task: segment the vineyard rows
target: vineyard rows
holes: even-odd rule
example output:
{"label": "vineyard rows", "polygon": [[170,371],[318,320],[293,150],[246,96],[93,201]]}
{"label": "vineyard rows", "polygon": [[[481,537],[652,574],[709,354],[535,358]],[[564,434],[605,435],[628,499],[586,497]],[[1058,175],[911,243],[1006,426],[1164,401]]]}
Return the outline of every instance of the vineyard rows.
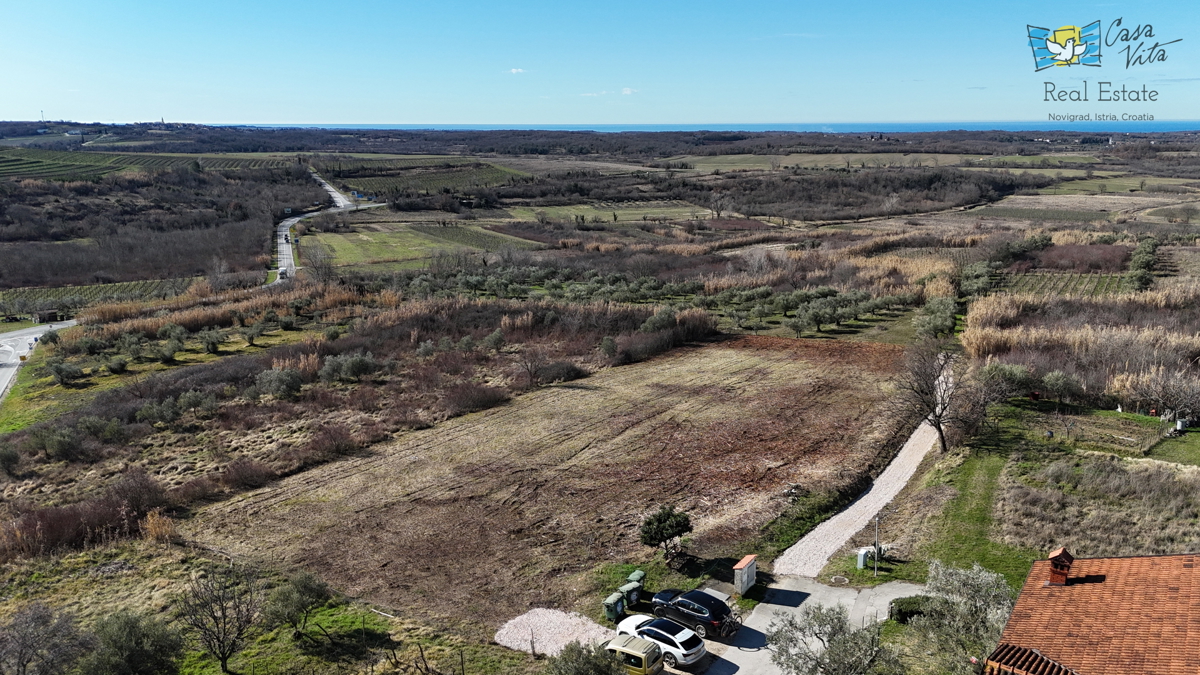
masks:
{"label": "vineyard rows", "polygon": [[444,188],[459,189],[497,185],[507,182],[510,178],[520,175],[517,171],[491,165],[481,167],[461,168],[451,168],[427,171],[414,171],[409,175],[344,179],[343,183],[349,188],[368,193],[385,194],[391,191],[414,190],[434,193]]}
{"label": "vineyard rows", "polygon": [[186,291],[195,280],[190,278],[153,280],[49,288],[20,288],[0,291],[0,313],[19,313],[43,309],[66,308],[77,308],[100,302],[136,301],[171,298]]}
{"label": "vineyard rows", "polygon": [[243,158],[195,155],[120,154],[84,152],[68,152],[12,148],[0,150],[0,178],[55,178],[92,179],[111,172],[135,168],[150,169],[169,169],[188,166],[197,161],[206,169],[228,169],[267,168],[289,165],[290,160],[270,158]]}
{"label": "vineyard rows", "polygon": [[1080,274],[1060,273],[1029,273],[1027,274],[1004,274],[999,281],[999,287],[1013,293],[1047,296],[1054,295],[1088,296],[1092,297],[1116,294],[1132,289],[1124,275],[1113,273]]}

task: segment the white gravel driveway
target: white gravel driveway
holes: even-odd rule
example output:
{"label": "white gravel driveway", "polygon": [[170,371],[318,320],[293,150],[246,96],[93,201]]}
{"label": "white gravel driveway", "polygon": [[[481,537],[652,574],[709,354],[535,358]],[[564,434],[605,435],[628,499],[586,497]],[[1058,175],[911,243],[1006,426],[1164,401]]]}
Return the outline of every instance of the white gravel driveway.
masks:
{"label": "white gravel driveway", "polygon": [[773,574],[816,577],[836,552],[855,534],[868,525],[875,515],[901,491],[912,477],[925,456],[938,442],[936,430],[927,422],[923,422],[910,437],[893,461],[882,473],[867,492],[845,509],[816,527],[774,561]]}

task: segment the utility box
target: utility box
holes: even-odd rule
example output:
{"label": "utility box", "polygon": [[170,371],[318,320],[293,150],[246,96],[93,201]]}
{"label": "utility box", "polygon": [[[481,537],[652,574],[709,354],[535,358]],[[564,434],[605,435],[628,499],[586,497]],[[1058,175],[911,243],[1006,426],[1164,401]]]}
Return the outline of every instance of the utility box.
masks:
{"label": "utility box", "polygon": [[614,623],[619,621],[625,610],[625,601],[623,596],[620,592],[609,595],[603,604],[606,618]]}
{"label": "utility box", "polygon": [[626,606],[630,606],[634,605],[638,602],[642,588],[642,584],[635,582],[629,582],[618,589],[619,593],[625,600]]}
{"label": "utility box", "polygon": [[747,555],[734,566],[734,586],[737,593],[743,596],[755,585],[757,572],[756,561],[756,555]]}
{"label": "utility box", "polygon": [[873,547],[865,547],[857,550],[856,557],[856,565],[858,569],[864,569],[873,556]]}

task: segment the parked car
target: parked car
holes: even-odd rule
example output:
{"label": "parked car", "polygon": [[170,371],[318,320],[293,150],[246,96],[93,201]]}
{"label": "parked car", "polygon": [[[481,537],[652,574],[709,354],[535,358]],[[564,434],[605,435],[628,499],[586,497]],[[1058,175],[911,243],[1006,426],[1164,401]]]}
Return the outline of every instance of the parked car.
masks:
{"label": "parked car", "polygon": [[653,612],[657,617],[670,619],[691,629],[702,639],[712,636],[721,637],[731,635],[737,631],[740,625],[734,618],[729,606],[717,598],[702,591],[696,590],[687,592],[677,589],[667,589],[656,594],[652,600]]}
{"label": "parked car", "polygon": [[706,653],[704,642],[691,630],[671,620],[643,615],[634,615],[627,618],[618,625],[618,635],[633,635],[658,644],[662,648],[664,664],[672,668],[682,665],[689,665],[701,659]]}
{"label": "parked car", "polygon": [[617,654],[628,675],[656,675],[663,671],[663,656],[662,649],[656,644],[644,639],[635,636],[625,635],[619,635],[605,644],[605,649]]}

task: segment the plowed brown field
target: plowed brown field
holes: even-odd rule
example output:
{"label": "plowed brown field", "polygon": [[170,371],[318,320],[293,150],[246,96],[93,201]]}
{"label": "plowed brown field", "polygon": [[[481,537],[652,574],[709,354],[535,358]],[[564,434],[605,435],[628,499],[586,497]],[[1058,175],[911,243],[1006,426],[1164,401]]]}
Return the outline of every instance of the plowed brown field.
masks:
{"label": "plowed brown field", "polygon": [[205,509],[185,527],[187,536],[253,563],[306,567],[348,594],[419,614],[485,623],[493,627],[533,606],[568,606],[577,596],[578,574],[606,561],[624,558],[639,547],[636,531],[642,517],[660,504],[675,503],[692,513],[699,550],[750,536],[785,507],[788,483],[816,485],[832,473],[862,470],[874,450],[860,441],[882,396],[879,385],[899,363],[900,349],[880,344],[747,337],[681,350],[646,363],[607,370],[580,381],[530,392],[501,407],[458,418],[371,448],[371,453],[311,470]]}

